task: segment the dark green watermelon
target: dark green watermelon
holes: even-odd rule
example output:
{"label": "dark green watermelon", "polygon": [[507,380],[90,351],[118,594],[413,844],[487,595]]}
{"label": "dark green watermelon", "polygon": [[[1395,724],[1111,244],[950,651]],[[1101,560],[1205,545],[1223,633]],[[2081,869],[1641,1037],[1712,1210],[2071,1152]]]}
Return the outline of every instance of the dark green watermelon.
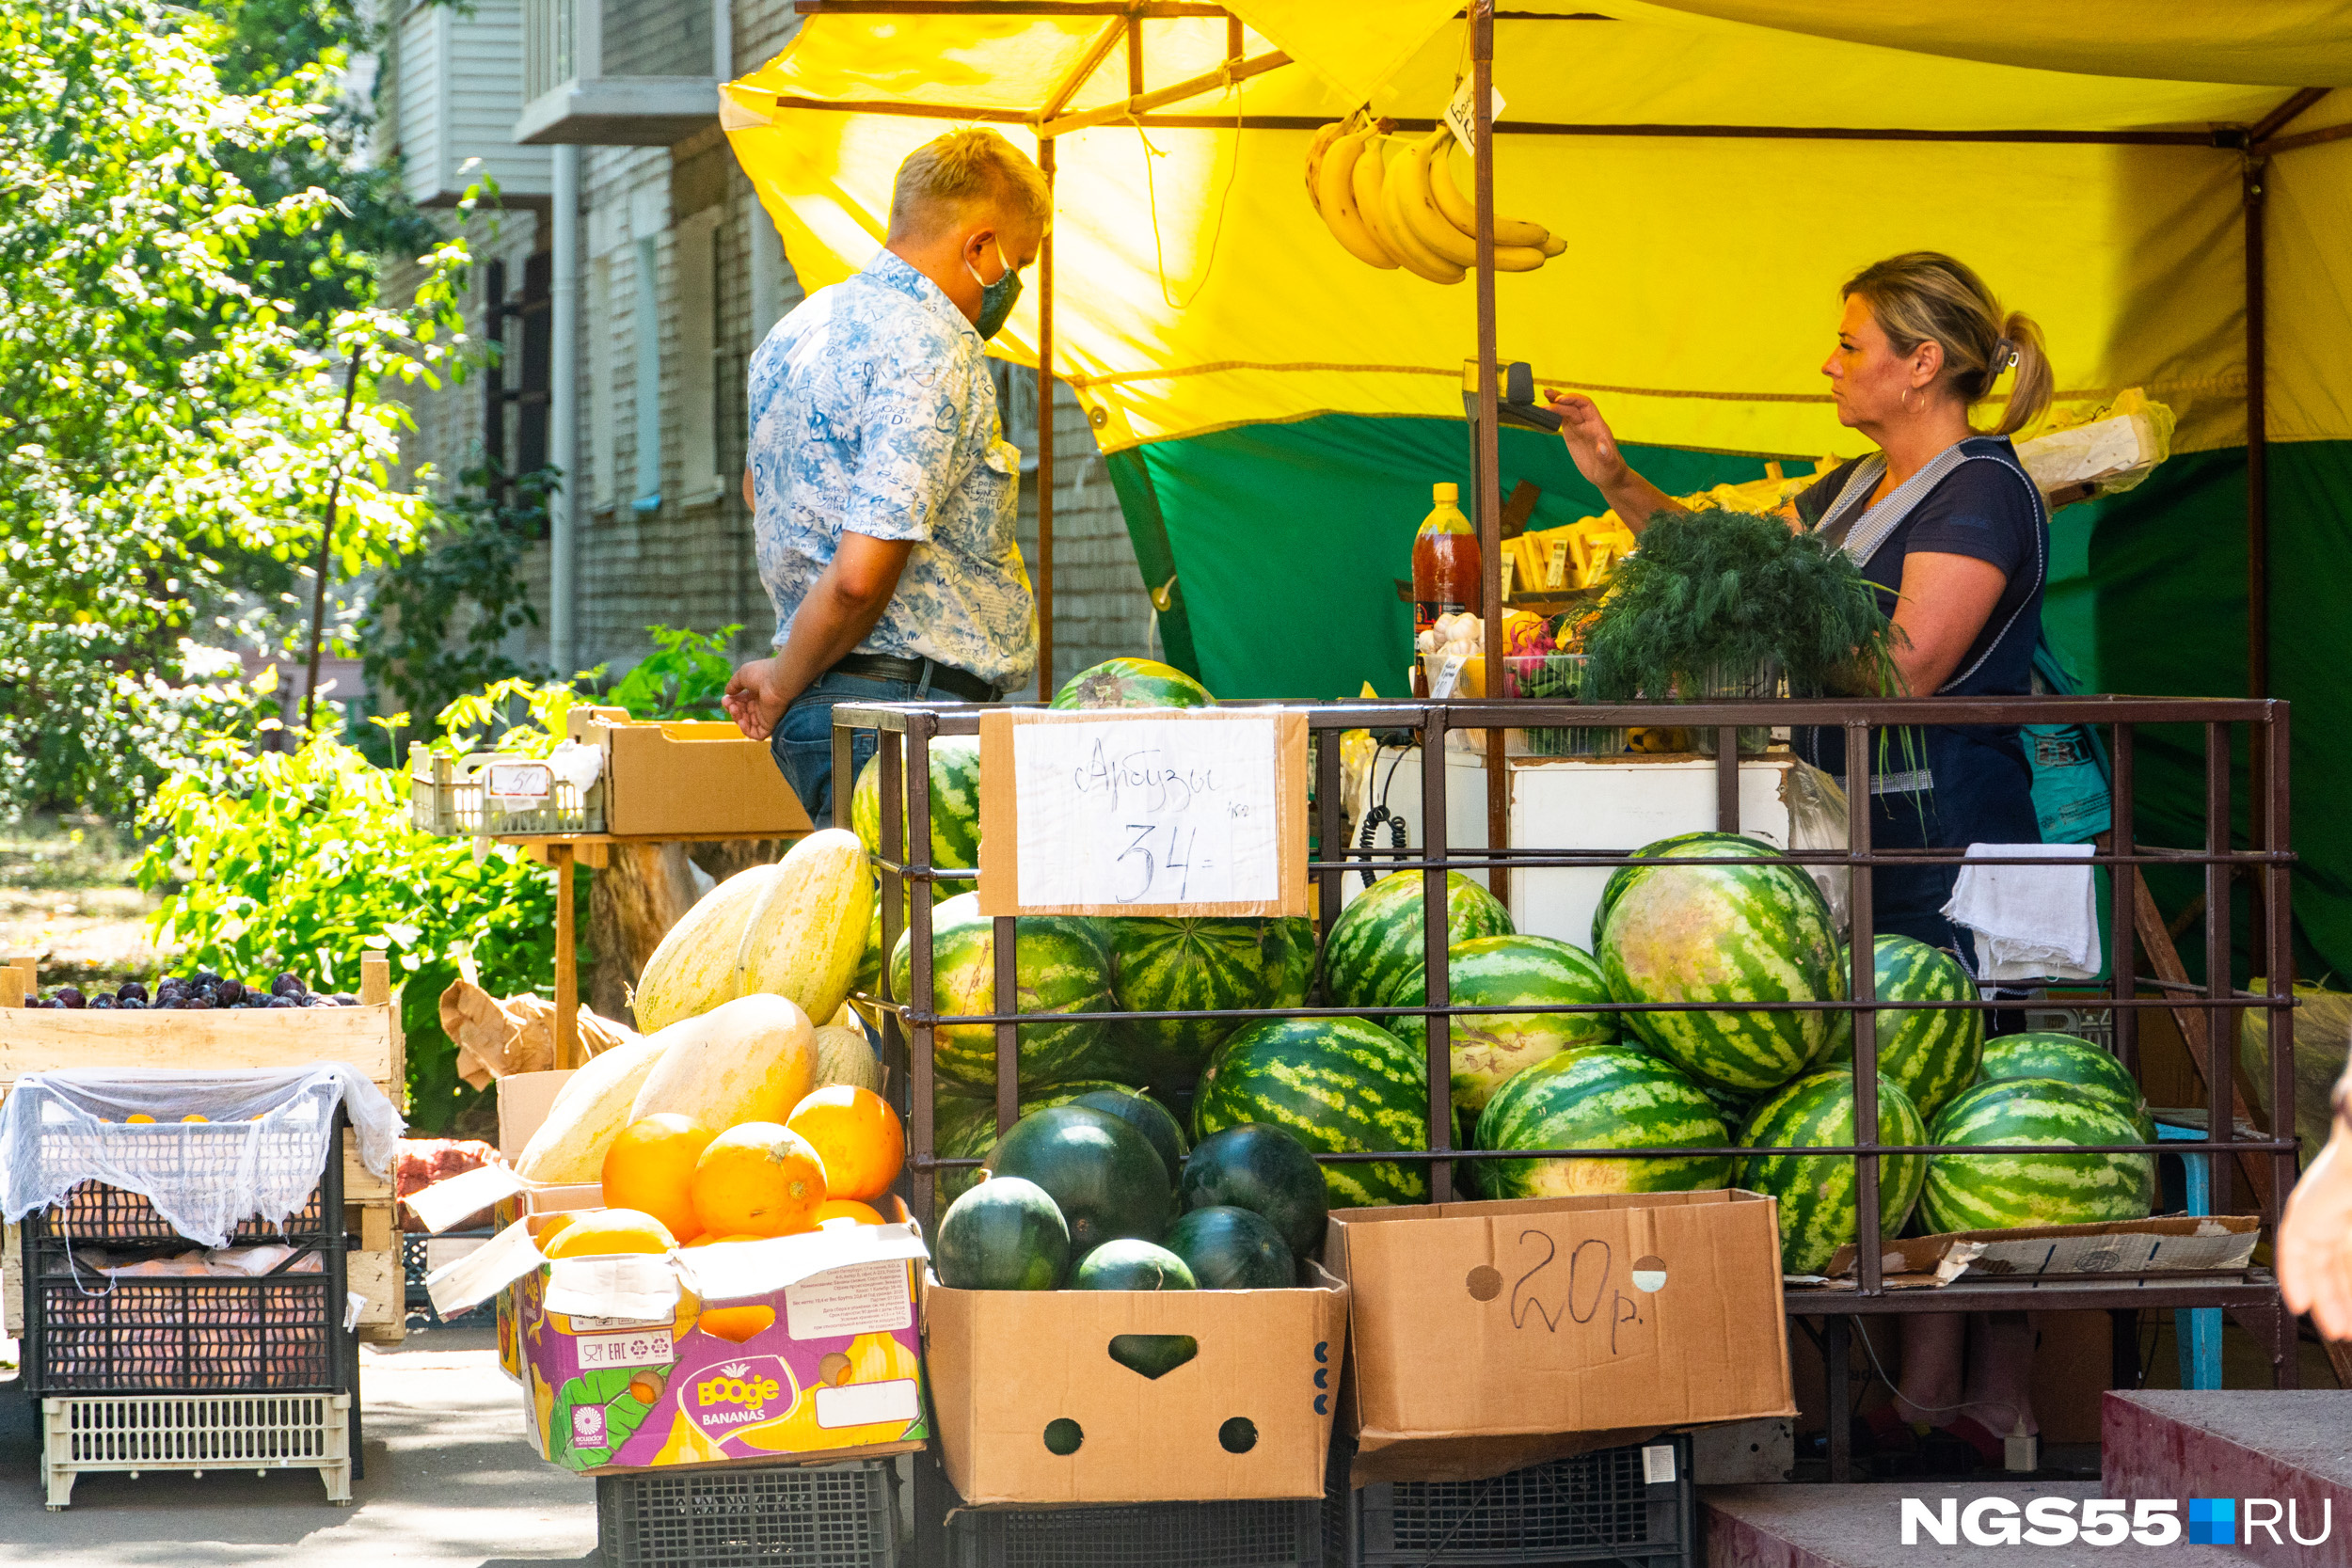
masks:
{"label": "dark green watermelon", "polygon": [[[1121,917],[1102,921],[1112,960],[1112,990],[1116,1006],[1130,1012],[1223,1011],[1262,1006],[1267,994],[1263,934],[1255,919]],[[1189,1088],[1217,1047],[1235,1030],[1236,1020],[1203,1019],[1124,1021],[1113,1026],[1123,1071],[1152,1083]]]}
{"label": "dark green watermelon", "polygon": [[1296,1283],[1296,1261],[1282,1235],[1264,1218],[1245,1209],[1229,1206],[1213,1206],[1187,1211],[1172,1225],[1164,1239],[1167,1247],[1184,1260],[1200,1289],[1234,1290],[1287,1288]]}
{"label": "dark green watermelon", "polygon": [[1006,1177],[978,1183],[956,1200],[940,1220],[933,1254],[941,1283],[954,1289],[1045,1291],[1058,1287],[1070,1257],[1070,1231],[1051,1197],[1037,1184],[1019,1178]]}
{"label": "dark green watermelon", "polygon": [[[934,1097],[933,1152],[940,1159],[984,1159],[997,1139],[994,1101],[949,1092],[958,1086],[942,1082]],[[1082,1080],[1052,1089],[1025,1093],[1018,1105],[1020,1116],[1075,1101],[1088,1093],[1129,1094],[1137,1092],[1128,1085],[1103,1080]],[[934,1173],[934,1212],[941,1212],[981,1179],[977,1168],[961,1167]]]}
{"label": "dark green watermelon", "polygon": [[[1204,1074],[1193,1106],[1196,1137],[1255,1122],[1279,1127],[1312,1151],[1328,1153],[1421,1149],[1429,1148],[1428,1100],[1422,1057],[1385,1030],[1356,1018],[1274,1020],[1246,1027],[1228,1040]],[[1357,1207],[1425,1201],[1428,1182],[1421,1162],[1327,1163],[1323,1174],[1333,1207]]]}
{"label": "dark green watermelon", "polygon": [[998,1140],[984,1167],[994,1177],[1017,1176],[1038,1183],[1051,1197],[1068,1224],[1073,1249],[1082,1253],[1114,1239],[1158,1240],[1171,1217],[1171,1183],[1164,1164],[1146,1137],[1123,1120],[1102,1112],[1066,1104],[1025,1115]]}
{"label": "dark green watermelon", "polygon": [[1120,1088],[1096,1088],[1077,1096],[1070,1101],[1109,1114],[1132,1125],[1151,1142],[1172,1178],[1181,1170],[1188,1145],[1182,1127],[1170,1110],[1147,1093]]}
{"label": "dark green watermelon", "polygon": [[1164,662],[1130,657],[1109,659],[1074,675],[1060,688],[1049,705],[1056,710],[1132,708],[1197,708],[1214,706],[1216,700],[1200,682]]}
{"label": "dark green watermelon", "polygon": [[1168,1291],[1196,1289],[1198,1283],[1184,1259],[1161,1245],[1136,1239],[1113,1239],[1095,1247],[1083,1258],[1071,1275],[1071,1289],[1089,1291]]}
{"label": "dark green watermelon", "polygon": [[1202,1138],[1184,1163],[1179,1196],[1185,1211],[1226,1205],[1254,1212],[1269,1221],[1294,1253],[1306,1257],[1321,1246],[1326,1233],[1328,1196],[1322,1169],[1303,1144],[1282,1129],[1265,1124],[1240,1124]]}

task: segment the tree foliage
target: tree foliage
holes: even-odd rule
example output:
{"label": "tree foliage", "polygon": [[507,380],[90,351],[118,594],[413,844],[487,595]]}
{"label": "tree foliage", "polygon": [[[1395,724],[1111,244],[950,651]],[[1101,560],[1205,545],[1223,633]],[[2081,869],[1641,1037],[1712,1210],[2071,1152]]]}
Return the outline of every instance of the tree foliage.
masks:
{"label": "tree foliage", "polygon": [[390,393],[461,370],[468,346],[455,308],[467,253],[461,239],[433,245],[416,299],[389,309],[357,288],[321,289],[315,239],[347,215],[329,191],[290,176],[333,153],[334,58],[316,59],[226,91],[213,58],[229,36],[219,20],[147,0],[0,0],[0,812],[56,800],[125,812],[244,700],[230,682],[203,676],[203,649],[287,642],[302,624],[298,610],[250,593],[255,578],[294,580],[319,550],[330,487],[341,485],[329,562],[344,576],[392,558],[414,543],[430,505],[390,482],[405,414]]}

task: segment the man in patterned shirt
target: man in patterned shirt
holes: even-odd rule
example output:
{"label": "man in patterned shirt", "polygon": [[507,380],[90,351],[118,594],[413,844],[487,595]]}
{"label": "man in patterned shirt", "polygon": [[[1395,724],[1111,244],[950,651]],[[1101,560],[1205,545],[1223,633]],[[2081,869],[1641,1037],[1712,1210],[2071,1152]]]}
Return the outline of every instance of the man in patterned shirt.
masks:
{"label": "man in patterned shirt", "polygon": [[[982,344],[1004,324],[1050,219],[1048,189],[1039,169],[995,132],[974,128],[943,135],[909,155],[895,178],[886,246],[858,275],[812,293],[772,330],[750,361],[746,499],[754,513],[757,565],[777,615],[773,655],[736,670],[723,703],[747,736],[769,739],[778,766],[816,821],[828,821],[832,797],[831,709],[840,701],[948,700],[988,702],[1034,676],[1038,644],[1031,588],[1016,540],[1020,452],[1004,439]],[[875,747],[872,734],[860,736],[854,758],[860,767]]]}

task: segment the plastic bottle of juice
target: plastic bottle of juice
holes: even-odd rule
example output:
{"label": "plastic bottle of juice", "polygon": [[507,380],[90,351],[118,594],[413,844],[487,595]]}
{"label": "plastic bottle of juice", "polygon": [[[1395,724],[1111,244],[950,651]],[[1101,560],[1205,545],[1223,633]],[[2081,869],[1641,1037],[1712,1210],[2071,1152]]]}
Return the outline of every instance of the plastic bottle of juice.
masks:
{"label": "plastic bottle of juice", "polygon": [[1432,490],[1434,506],[1418,530],[1411,557],[1416,635],[1430,628],[1440,615],[1460,612],[1483,613],[1481,557],[1477,532],[1458,506],[1458,486],[1454,483],[1434,483]]}

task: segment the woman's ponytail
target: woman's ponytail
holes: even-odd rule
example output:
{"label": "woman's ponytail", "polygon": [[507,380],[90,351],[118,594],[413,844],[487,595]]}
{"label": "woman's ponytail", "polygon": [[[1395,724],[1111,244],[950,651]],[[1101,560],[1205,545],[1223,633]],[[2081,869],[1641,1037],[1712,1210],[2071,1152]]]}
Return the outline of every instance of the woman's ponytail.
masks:
{"label": "woman's ponytail", "polygon": [[2001,340],[1984,380],[1988,392],[2006,364],[2015,370],[2006,409],[1993,434],[2008,436],[2037,422],[2048,407],[2053,395],[2054,380],[2039,325],[2022,311],[2010,311],[2004,322]]}

